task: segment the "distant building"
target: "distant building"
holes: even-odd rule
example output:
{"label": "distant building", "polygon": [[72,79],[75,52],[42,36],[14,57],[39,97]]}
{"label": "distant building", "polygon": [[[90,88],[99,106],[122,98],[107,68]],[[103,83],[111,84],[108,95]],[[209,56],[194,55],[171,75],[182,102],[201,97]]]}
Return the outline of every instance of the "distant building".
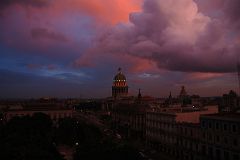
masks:
{"label": "distant building", "polygon": [[132,103],[128,104],[124,103],[117,103],[112,111],[112,117],[113,127],[120,133],[125,137],[127,138],[132,137],[130,138],[140,139],[144,139],[145,137],[145,123],[146,121],[145,116],[146,110],[147,110],[149,106],[148,105],[143,103],[139,103],[139,101],[135,102],[137,103]]}
{"label": "distant building", "polygon": [[8,121],[14,117],[19,116],[17,117],[26,116],[33,116],[33,114],[38,113],[43,113],[49,116],[53,121],[57,121],[62,118],[71,117],[73,116],[73,110],[69,109],[45,109],[37,109],[31,108],[33,109],[29,109],[13,110],[9,110],[4,113],[4,117],[6,121]]}
{"label": "distant building", "polygon": [[74,112],[72,108],[66,107],[65,107],[63,102],[55,102],[47,100],[43,100],[42,99],[38,100],[33,100],[27,101],[23,103],[20,106],[18,102],[14,102],[19,105],[17,105],[13,104],[5,106],[7,107],[3,110],[3,117],[5,121],[8,121],[14,117],[19,116],[17,117],[26,116],[31,116],[36,113],[43,113],[50,116],[49,117],[54,121],[57,122],[59,119],[68,117],[72,117]]}
{"label": "distant building", "polygon": [[184,86],[182,86],[181,89],[179,96],[179,98],[185,98],[187,95],[187,93]]}
{"label": "distant building", "polygon": [[151,108],[150,105],[153,101],[154,103],[154,98],[149,96],[142,96],[141,91],[139,88],[139,92],[137,98],[134,99],[134,101],[128,101],[120,100],[122,101],[117,101],[114,106],[111,113],[112,119],[113,124],[115,129],[119,131],[118,132],[124,134],[122,135],[128,138],[141,139],[141,140],[145,139],[146,124],[146,112]]}
{"label": "distant building", "polygon": [[189,104],[191,104],[191,99],[189,95],[188,95],[184,86],[182,86],[181,89],[180,93],[178,97],[180,102],[183,107]]}
{"label": "distant building", "polygon": [[231,90],[228,94],[224,94],[222,97],[222,100],[220,104],[219,105],[219,111],[222,112],[234,112],[238,110],[239,108],[240,110],[240,103],[239,98],[236,92],[235,92]]}
{"label": "distant building", "polygon": [[201,101],[201,99],[199,95],[193,95],[189,98],[191,98],[191,104],[195,107],[203,107],[203,105]]}
{"label": "distant building", "polygon": [[124,74],[122,72],[120,67],[118,70],[117,76],[116,74],[113,80],[112,91],[112,97],[116,98],[121,97],[127,96],[128,94],[128,87],[126,78]]}

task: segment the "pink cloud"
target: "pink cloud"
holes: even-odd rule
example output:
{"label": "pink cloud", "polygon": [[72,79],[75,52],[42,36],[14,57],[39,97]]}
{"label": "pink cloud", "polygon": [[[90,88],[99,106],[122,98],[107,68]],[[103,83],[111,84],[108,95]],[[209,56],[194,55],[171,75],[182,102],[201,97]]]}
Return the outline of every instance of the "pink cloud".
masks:
{"label": "pink cloud", "polygon": [[198,73],[200,72],[196,73],[197,72],[193,73],[190,73],[189,77],[188,75],[189,79],[206,80],[217,78],[224,76],[224,73]]}
{"label": "pink cloud", "polygon": [[70,1],[60,0],[56,6],[59,10],[63,10],[68,9],[77,11],[84,12],[95,17],[96,17],[102,21],[109,22],[107,23],[115,24],[121,22],[127,22],[128,20],[129,13],[139,11],[141,6],[142,0],[90,0],[92,1],[86,0],[74,0]]}
{"label": "pink cloud", "polygon": [[33,0],[25,1],[14,1],[9,2],[6,1],[0,2],[0,7],[2,8],[0,20],[1,26],[0,28],[3,33],[0,37],[0,41],[9,47],[18,49],[27,52],[34,52],[51,53],[54,49],[65,46],[72,50],[78,51],[80,56],[82,51],[82,50],[88,47],[88,45],[94,36],[103,30],[107,26],[116,24],[120,22],[128,22],[129,13],[139,11],[141,7],[142,0],[95,0],[91,1],[83,0],[75,0],[67,1],[63,0],[53,1],[41,0],[31,1]]}
{"label": "pink cloud", "polygon": [[66,37],[63,35],[62,34],[51,31],[47,30],[49,29],[43,28],[34,28],[31,30],[31,34],[32,38],[37,39],[47,39],[51,40],[60,41],[66,42],[68,41],[67,37]]}
{"label": "pink cloud", "polygon": [[[15,46],[18,48],[28,49],[36,48],[42,52],[46,52],[59,46],[65,45],[75,48],[82,45],[75,41],[70,33],[71,27],[76,24],[71,21],[80,21],[84,22],[84,17],[91,17],[95,20],[79,27],[79,31],[74,31],[79,35],[82,40],[88,39],[91,43],[92,48],[82,56],[75,62],[75,66],[84,66],[88,67],[98,63],[103,56],[107,60],[108,56],[120,63],[131,63],[130,71],[156,70],[156,68],[167,70],[189,72],[234,72],[236,58],[240,51],[239,42],[239,25],[240,25],[237,7],[240,4],[235,0],[229,0],[224,3],[221,0],[207,1],[180,0],[171,0],[167,1],[163,0],[132,0],[128,1],[122,0],[95,0],[91,1],[81,0],[72,0],[70,1],[60,0],[56,2],[46,3],[43,5],[35,4],[35,2],[27,3],[19,3],[17,2],[5,4],[5,17],[1,17],[3,34],[0,38],[10,46]],[[223,14],[213,17],[207,14],[207,9],[206,4],[213,6],[217,10],[222,10]],[[69,22],[68,16],[72,14],[74,18],[77,14],[81,15],[79,19],[73,19]],[[90,33],[84,33],[85,29],[91,28],[94,35],[89,36]],[[19,14],[13,16],[13,13]],[[92,37],[96,38],[92,41]],[[120,56],[122,60],[118,60]]]}

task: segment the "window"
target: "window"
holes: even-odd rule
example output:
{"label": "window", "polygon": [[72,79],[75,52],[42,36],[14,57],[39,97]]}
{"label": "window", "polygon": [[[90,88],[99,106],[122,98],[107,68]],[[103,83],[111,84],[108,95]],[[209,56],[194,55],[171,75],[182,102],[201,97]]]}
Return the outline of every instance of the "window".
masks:
{"label": "window", "polygon": [[213,148],[212,147],[208,147],[208,153],[212,158],[213,154]]}
{"label": "window", "polygon": [[227,124],[224,124],[224,131],[227,131]]}
{"label": "window", "polygon": [[229,152],[225,151],[224,152],[224,160],[229,160]]}
{"label": "window", "polygon": [[220,149],[216,149],[216,158],[219,160],[221,159],[221,153]]}
{"label": "window", "polygon": [[228,138],[226,137],[224,137],[224,143],[227,144],[228,144]]}
{"label": "window", "polygon": [[198,144],[196,144],[196,151],[198,151]]}
{"label": "window", "polygon": [[204,127],[205,129],[206,122],[203,120],[201,124],[203,129]]}
{"label": "window", "polygon": [[233,139],[233,144],[234,146],[238,146],[238,139]]}
{"label": "window", "polygon": [[232,132],[236,132],[237,129],[235,128],[237,128],[235,124],[233,125],[232,126]]}
{"label": "window", "polygon": [[212,140],[212,136],[209,132],[209,137],[208,137],[210,141]]}
{"label": "window", "polygon": [[239,155],[238,154],[234,154],[233,156],[233,160],[239,160]]}
{"label": "window", "polygon": [[215,126],[216,130],[219,130],[219,123],[217,121]]}
{"label": "window", "polygon": [[204,145],[202,145],[202,153],[205,154],[206,152],[206,146]]}
{"label": "window", "polygon": [[220,138],[217,134],[216,138],[216,142],[220,142]]}
{"label": "window", "polygon": [[206,136],[205,132],[204,134],[203,132],[203,138],[207,137]]}
{"label": "window", "polygon": [[211,121],[208,125],[209,129],[213,128],[212,127],[212,125]]}

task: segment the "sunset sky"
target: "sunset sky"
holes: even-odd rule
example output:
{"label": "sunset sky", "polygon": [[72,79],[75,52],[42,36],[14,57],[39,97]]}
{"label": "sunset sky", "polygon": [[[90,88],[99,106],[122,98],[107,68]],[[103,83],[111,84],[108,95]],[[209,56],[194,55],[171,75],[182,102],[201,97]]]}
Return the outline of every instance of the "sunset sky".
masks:
{"label": "sunset sky", "polygon": [[240,55],[240,0],[234,0],[0,0],[0,98],[33,98],[45,96],[60,97],[106,97],[111,96],[111,88],[113,76],[117,73],[117,68],[121,67],[128,80],[130,95],[138,94],[138,88],[142,89],[143,95],[149,95],[157,97],[167,97],[171,90],[175,97],[180,91],[180,86],[184,85],[189,95],[198,94],[202,96],[218,96],[232,89],[238,91],[236,65]]}

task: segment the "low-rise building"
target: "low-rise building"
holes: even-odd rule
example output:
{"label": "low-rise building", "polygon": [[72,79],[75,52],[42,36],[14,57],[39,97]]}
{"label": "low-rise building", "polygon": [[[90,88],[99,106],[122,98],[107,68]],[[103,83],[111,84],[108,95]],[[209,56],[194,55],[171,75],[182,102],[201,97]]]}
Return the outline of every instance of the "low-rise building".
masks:
{"label": "low-rise building", "polygon": [[6,121],[8,121],[12,118],[18,116],[31,116],[36,113],[43,113],[49,116],[53,121],[57,121],[62,118],[71,117],[73,116],[73,110],[71,109],[67,109],[62,108],[58,109],[22,109],[12,110],[8,110],[4,112],[4,117]]}
{"label": "low-rise building", "polygon": [[120,132],[123,136],[128,137],[132,137],[136,138],[141,139],[145,138],[145,126],[146,118],[145,116],[146,110],[148,107],[148,105],[136,103],[126,104],[119,103],[113,109],[111,114],[114,128]]}
{"label": "low-rise building", "polygon": [[146,141],[147,145],[159,151],[167,154],[172,157],[177,159],[196,160],[206,159],[208,155],[202,154],[206,148],[202,148],[204,142],[202,139],[202,130],[200,126],[200,121],[199,119],[201,115],[213,113],[217,113],[218,111],[217,106],[213,107],[208,107],[208,109],[198,111],[192,110],[192,113],[188,110],[186,111],[182,110],[177,112],[169,112],[175,110],[168,110],[168,112],[158,111],[148,111],[146,114]]}
{"label": "low-rise building", "polygon": [[205,154],[213,159],[224,160],[239,160],[240,158],[240,113],[228,113],[230,114],[224,113],[226,114],[218,114],[204,115],[200,117],[200,121],[202,134],[202,139],[201,139],[204,144],[203,149],[204,147],[204,154]]}
{"label": "low-rise building", "polygon": [[222,97],[221,102],[219,105],[219,111],[222,112],[234,112],[240,109],[240,100],[236,92],[235,92],[231,90],[228,94],[224,94]]}
{"label": "low-rise building", "polygon": [[33,102],[25,102],[24,104],[18,105],[16,108],[16,105],[7,105],[2,111],[3,117],[5,121],[9,121],[11,119],[16,116],[31,116],[36,113],[43,113],[50,116],[50,117],[53,121],[57,121],[61,118],[72,117],[73,115],[73,109],[68,107],[65,107],[63,103],[51,102],[45,102],[35,101]]}

